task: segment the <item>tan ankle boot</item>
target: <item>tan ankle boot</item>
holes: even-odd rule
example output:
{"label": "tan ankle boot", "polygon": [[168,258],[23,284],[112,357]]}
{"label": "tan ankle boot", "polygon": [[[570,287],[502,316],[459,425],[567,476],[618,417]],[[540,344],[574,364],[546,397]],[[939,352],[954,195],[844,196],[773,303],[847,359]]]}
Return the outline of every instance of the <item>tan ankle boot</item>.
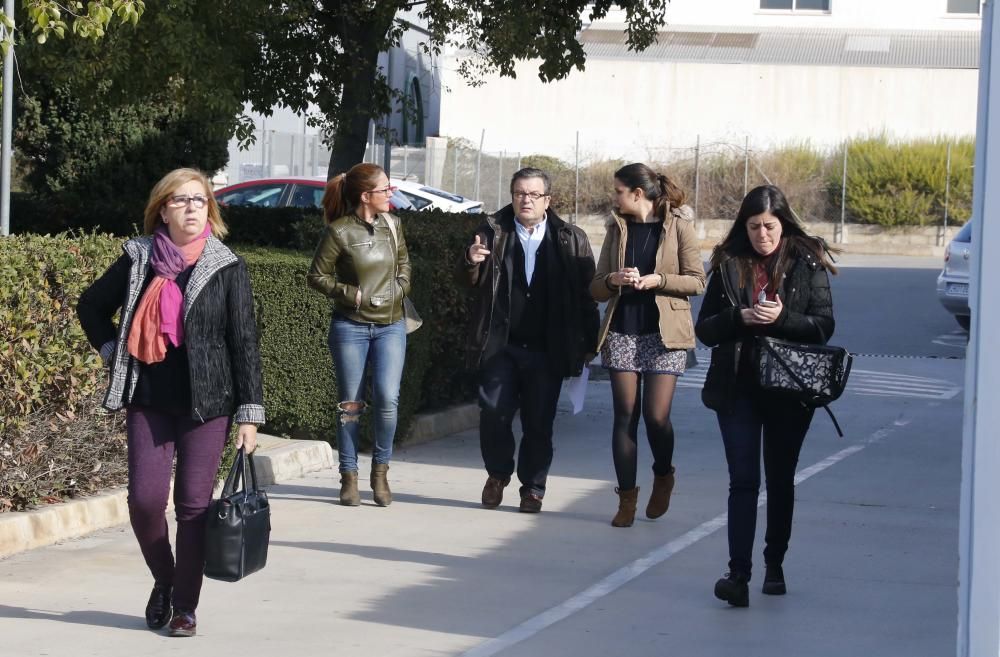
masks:
{"label": "tan ankle boot", "polygon": [[341,476],[340,504],[346,506],[356,506],[360,505],[360,496],[358,488],[358,475],[357,471],[342,471]]}
{"label": "tan ankle boot", "polygon": [[613,527],[629,527],[633,525],[636,510],[639,487],[635,487],[629,490],[622,490],[616,487],[615,491],[619,496],[619,507],[617,512],[611,523]]}
{"label": "tan ankle boot", "polygon": [[373,463],[370,478],[370,482],[376,504],[384,507],[390,505],[392,501],[391,493],[387,479],[387,473],[389,468],[388,464]]}
{"label": "tan ankle boot", "polygon": [[669,474],[661,476],[654,476],[653,487],[646,511],[646,516],[651,519],[659,518],[668,511],[671,494],[675,484],[675,468],[672,467]]}

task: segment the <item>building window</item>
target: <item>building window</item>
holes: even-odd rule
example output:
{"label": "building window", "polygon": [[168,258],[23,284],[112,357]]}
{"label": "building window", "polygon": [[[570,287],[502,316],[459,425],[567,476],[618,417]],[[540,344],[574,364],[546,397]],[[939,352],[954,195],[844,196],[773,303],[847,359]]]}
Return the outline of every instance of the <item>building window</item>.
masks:
{"label": "building window", "polygon": [[760,0],[760,7],[762,10],[785,11],[791,12],[802,11],[830,12],[830,8],[831,0]]}
{"label": "building window", "polygon": [[978,15],[980,11],[980,0],[947,0],[947,13],[952,14],[971,14]]}

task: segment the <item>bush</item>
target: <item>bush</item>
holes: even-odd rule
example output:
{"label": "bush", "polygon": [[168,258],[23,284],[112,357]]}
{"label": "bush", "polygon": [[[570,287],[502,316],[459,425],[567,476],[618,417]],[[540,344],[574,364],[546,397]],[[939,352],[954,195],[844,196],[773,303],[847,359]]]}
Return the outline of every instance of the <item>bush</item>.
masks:
{"label": "bush", "polygon": [[98,409],[107,379],[96,353],[88,346],[74,312],[79,294],[121,253],[119,240],[97,235],[55,237],[23,236],[0,239],[0,511],[23,509],[43,501],[52,501],[122,483],[125,475],[125,447],[122,416],[109,416]]}
{"label": "bush", "polygon": [[64,235],[56,237],[24,236],[0,240],[0,436],[23,425],[27,416],[43,408],[59,413],[70,411],[105,385],[99,356],[89,347],[75,315],[75,306],[80,293],[121,254],[120,242],[104,236],[91,234],[74,237]]}
{"label": "bush", "polygon": [[[870,223],[888,226],[938,224],[943,218],[947,169],[947,142],[941,139],[904,142],[891,142],[882,137],[851,141],[848,145],[848,166],[846,200],[847,216],[858,223]],[[970,139],[963,139],[953,146],[949,201],[949,216],[954,223],[965,223],[971,214],[972,170],[975,143]],[[841,167],[833,167],[828,177],[832,205],[839,209],[843,183]],[[841,163],[844,154],[842,149],[834,160]]]}

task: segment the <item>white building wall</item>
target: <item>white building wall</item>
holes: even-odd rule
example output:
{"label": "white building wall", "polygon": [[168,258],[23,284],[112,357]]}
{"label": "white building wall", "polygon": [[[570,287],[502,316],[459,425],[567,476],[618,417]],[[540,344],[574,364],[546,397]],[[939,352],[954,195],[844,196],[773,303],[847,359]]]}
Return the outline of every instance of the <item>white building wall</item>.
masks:
{"label": "white building wall", "polygon": [[[943,30],[980,30],[980,17],[962,14],[947,14],[947,0],[830,0],[830,12],[768,11],[760,9],[760,0],[671,0],[666,13],[668,27],[700,25],[715,26],[762,26],[844,28]],[[625,21],[623,12],[616,12],[599,24],[621,24]]]}
{"label": "white building wall", "polygon": [[898,138],[975,134],[977,71],[858,67],[854,68],[771,65],[734,65],[591,59],[585,73],[574,71],[567,79],[543,85],[536,77],[537,63],[525,62],[518,66],[516,79],[494,78],[482,87],[470,88],[459,80],[446,78],[440,130],[449,137],[463,137],[478,145],[481,129],[486,129],[485,150],[548,154],[572,160],[576,130],[580,130],[581,154],[587,156],[643,159],[662,149],[691,148],[700,134],[702,142],[725,141],[742,145],[748,135],[753,149],[807,140],[817,147],[831,147],[848,138],[884,131]]}

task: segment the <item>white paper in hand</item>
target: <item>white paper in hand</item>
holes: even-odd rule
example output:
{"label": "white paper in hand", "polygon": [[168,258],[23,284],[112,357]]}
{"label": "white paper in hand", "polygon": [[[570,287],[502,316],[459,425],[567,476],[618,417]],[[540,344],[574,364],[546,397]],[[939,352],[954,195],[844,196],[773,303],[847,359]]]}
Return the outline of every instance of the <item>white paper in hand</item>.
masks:
{"label": "white paper in hand", "polygon": [[579,376],[566,379],[565,384],[565,391],[573,407],[573,415],[577,414],[583,409],[588,380],[589,380],[589,365],[585,365]]}

